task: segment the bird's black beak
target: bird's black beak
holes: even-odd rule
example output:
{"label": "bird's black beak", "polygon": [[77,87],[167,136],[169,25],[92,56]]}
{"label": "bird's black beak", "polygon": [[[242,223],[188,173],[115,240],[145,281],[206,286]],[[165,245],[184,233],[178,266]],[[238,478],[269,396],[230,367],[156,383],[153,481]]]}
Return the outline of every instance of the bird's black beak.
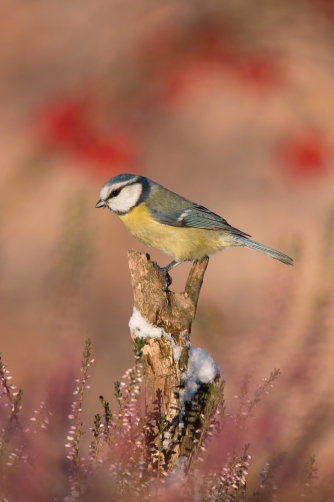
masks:
{"label": "bird's black beak", "polygon": [[106,206],[106,202],[102,200],[100,200],[96,203],[95,208],[105,208]]}

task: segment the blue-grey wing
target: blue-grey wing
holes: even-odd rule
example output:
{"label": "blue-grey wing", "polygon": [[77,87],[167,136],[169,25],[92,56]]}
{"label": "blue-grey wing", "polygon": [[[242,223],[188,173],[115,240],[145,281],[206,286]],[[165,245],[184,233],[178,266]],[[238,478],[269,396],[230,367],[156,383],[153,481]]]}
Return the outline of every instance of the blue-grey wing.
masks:
{"label": "blue-grey wing", "polygon": [[224,231],[237,235],[249,237],[249,235],[233,227],[223,218],[204,207],[196,204],[193,204],[192,206],[184,208],[178,211],[168,212],[156,210],[151,210],[154,219],[165,225],[179,227],[200,228],[209,230]]}

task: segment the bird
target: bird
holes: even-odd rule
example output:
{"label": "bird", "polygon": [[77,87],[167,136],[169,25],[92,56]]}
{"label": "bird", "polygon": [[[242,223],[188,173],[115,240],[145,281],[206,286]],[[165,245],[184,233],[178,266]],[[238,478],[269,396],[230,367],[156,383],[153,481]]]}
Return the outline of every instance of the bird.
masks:
{"label": "bird", "polygon": [[107,208],[120,217],[130,233],[143,243],[174,257],[166,267],[159,267],[166,289],[171,283],[170,270],[181,263],[187,261],[196,261],[213,254],[226,248],[243,246],[273,258],[287,265],[293,265],[293,259],[283,253],[250,239],[250,235],[232,226],[222,217],[203,206],[195,203],[169,190],[145,176],[130,174],[119,174],[106,182],[100,190],[100,198],[94,207],[99,208]]}

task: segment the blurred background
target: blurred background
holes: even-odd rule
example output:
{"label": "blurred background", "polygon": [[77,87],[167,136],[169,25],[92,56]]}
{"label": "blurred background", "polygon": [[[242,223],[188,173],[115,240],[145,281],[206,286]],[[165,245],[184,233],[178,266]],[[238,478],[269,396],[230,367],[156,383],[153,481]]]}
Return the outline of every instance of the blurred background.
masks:
{"label": "blurred background", "polygon": [[[14,384],[25,389],[24,410],[28,417],[45,399],[57,417],[48,441],[64,443],[70,408],[85,338],[91,337],[96,362],[86,400],[84,429],[88,430],[99,407],[99,394],[112,401],[113,385],[133,363],[128,324],[133,304],[127,260],[128,247],[148,252],[163,266],[170,258],[135,241],[115,215],[94,209],[102,183],[120,172],[142,174],[225,217],[229,223],[252,235],[254,239],[294,257],[294,269],[246,249],[227,250],[210,258],[193,331],[193,344],[212,353],[226,381],[226,408],[232,414],[244,373],[251,373],[254,389],[276,366],[282,373],[271,393],[259,408],[248,435],[255,462],[254,478],[271,452],[286,450],[303,460],[315,453],[322,488],[333,473],[334,410],[333,395],[334,360],[334,3],[330,0],[218,0],[194,1],[111,0],[79,1],[14,0],[0,5],[0,119],[1,137],[0,206],[0,298],[1,354],[12,373]],[[184,264],[173,271],[173,290],[182,291],[191,265]]]}

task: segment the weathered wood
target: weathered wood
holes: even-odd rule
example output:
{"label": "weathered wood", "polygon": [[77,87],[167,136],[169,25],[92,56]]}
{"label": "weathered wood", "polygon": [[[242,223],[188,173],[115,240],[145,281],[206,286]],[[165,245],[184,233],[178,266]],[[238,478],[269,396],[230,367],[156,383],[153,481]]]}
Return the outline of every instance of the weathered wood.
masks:
{"label": "weathered wood", "polygon": [[[223,381],[218,374],[214,382],[200,386],[191,404],[187,402],[180,416],[180,406],[179,391],[183,388],[182,375],[187,371],[189,353],[191,326],[195,316],[200,292],[209,257],[194,262],[188,277],[184,293],[177,293],[164,289],[164,283],[156,263],[151,261],[149,255],[130,250],[128,255],[134,299],[134,306],[149,323],[164,330],[165,335],[160,338],[147,337],[142,351],[145,368],[145,389],[146,409],[151,421],[152,439],[158,434],[158,430],[163,431],[164,447],[162,451],[168,469],[172,469],[180,456],[186,456],[190,461],[194,458],[203,439],[205,424],[208,424],[216,409],[222,395]],[[134,343],[138,333],[130,335]],[[203,433],[194,433],[200,429]]]}

